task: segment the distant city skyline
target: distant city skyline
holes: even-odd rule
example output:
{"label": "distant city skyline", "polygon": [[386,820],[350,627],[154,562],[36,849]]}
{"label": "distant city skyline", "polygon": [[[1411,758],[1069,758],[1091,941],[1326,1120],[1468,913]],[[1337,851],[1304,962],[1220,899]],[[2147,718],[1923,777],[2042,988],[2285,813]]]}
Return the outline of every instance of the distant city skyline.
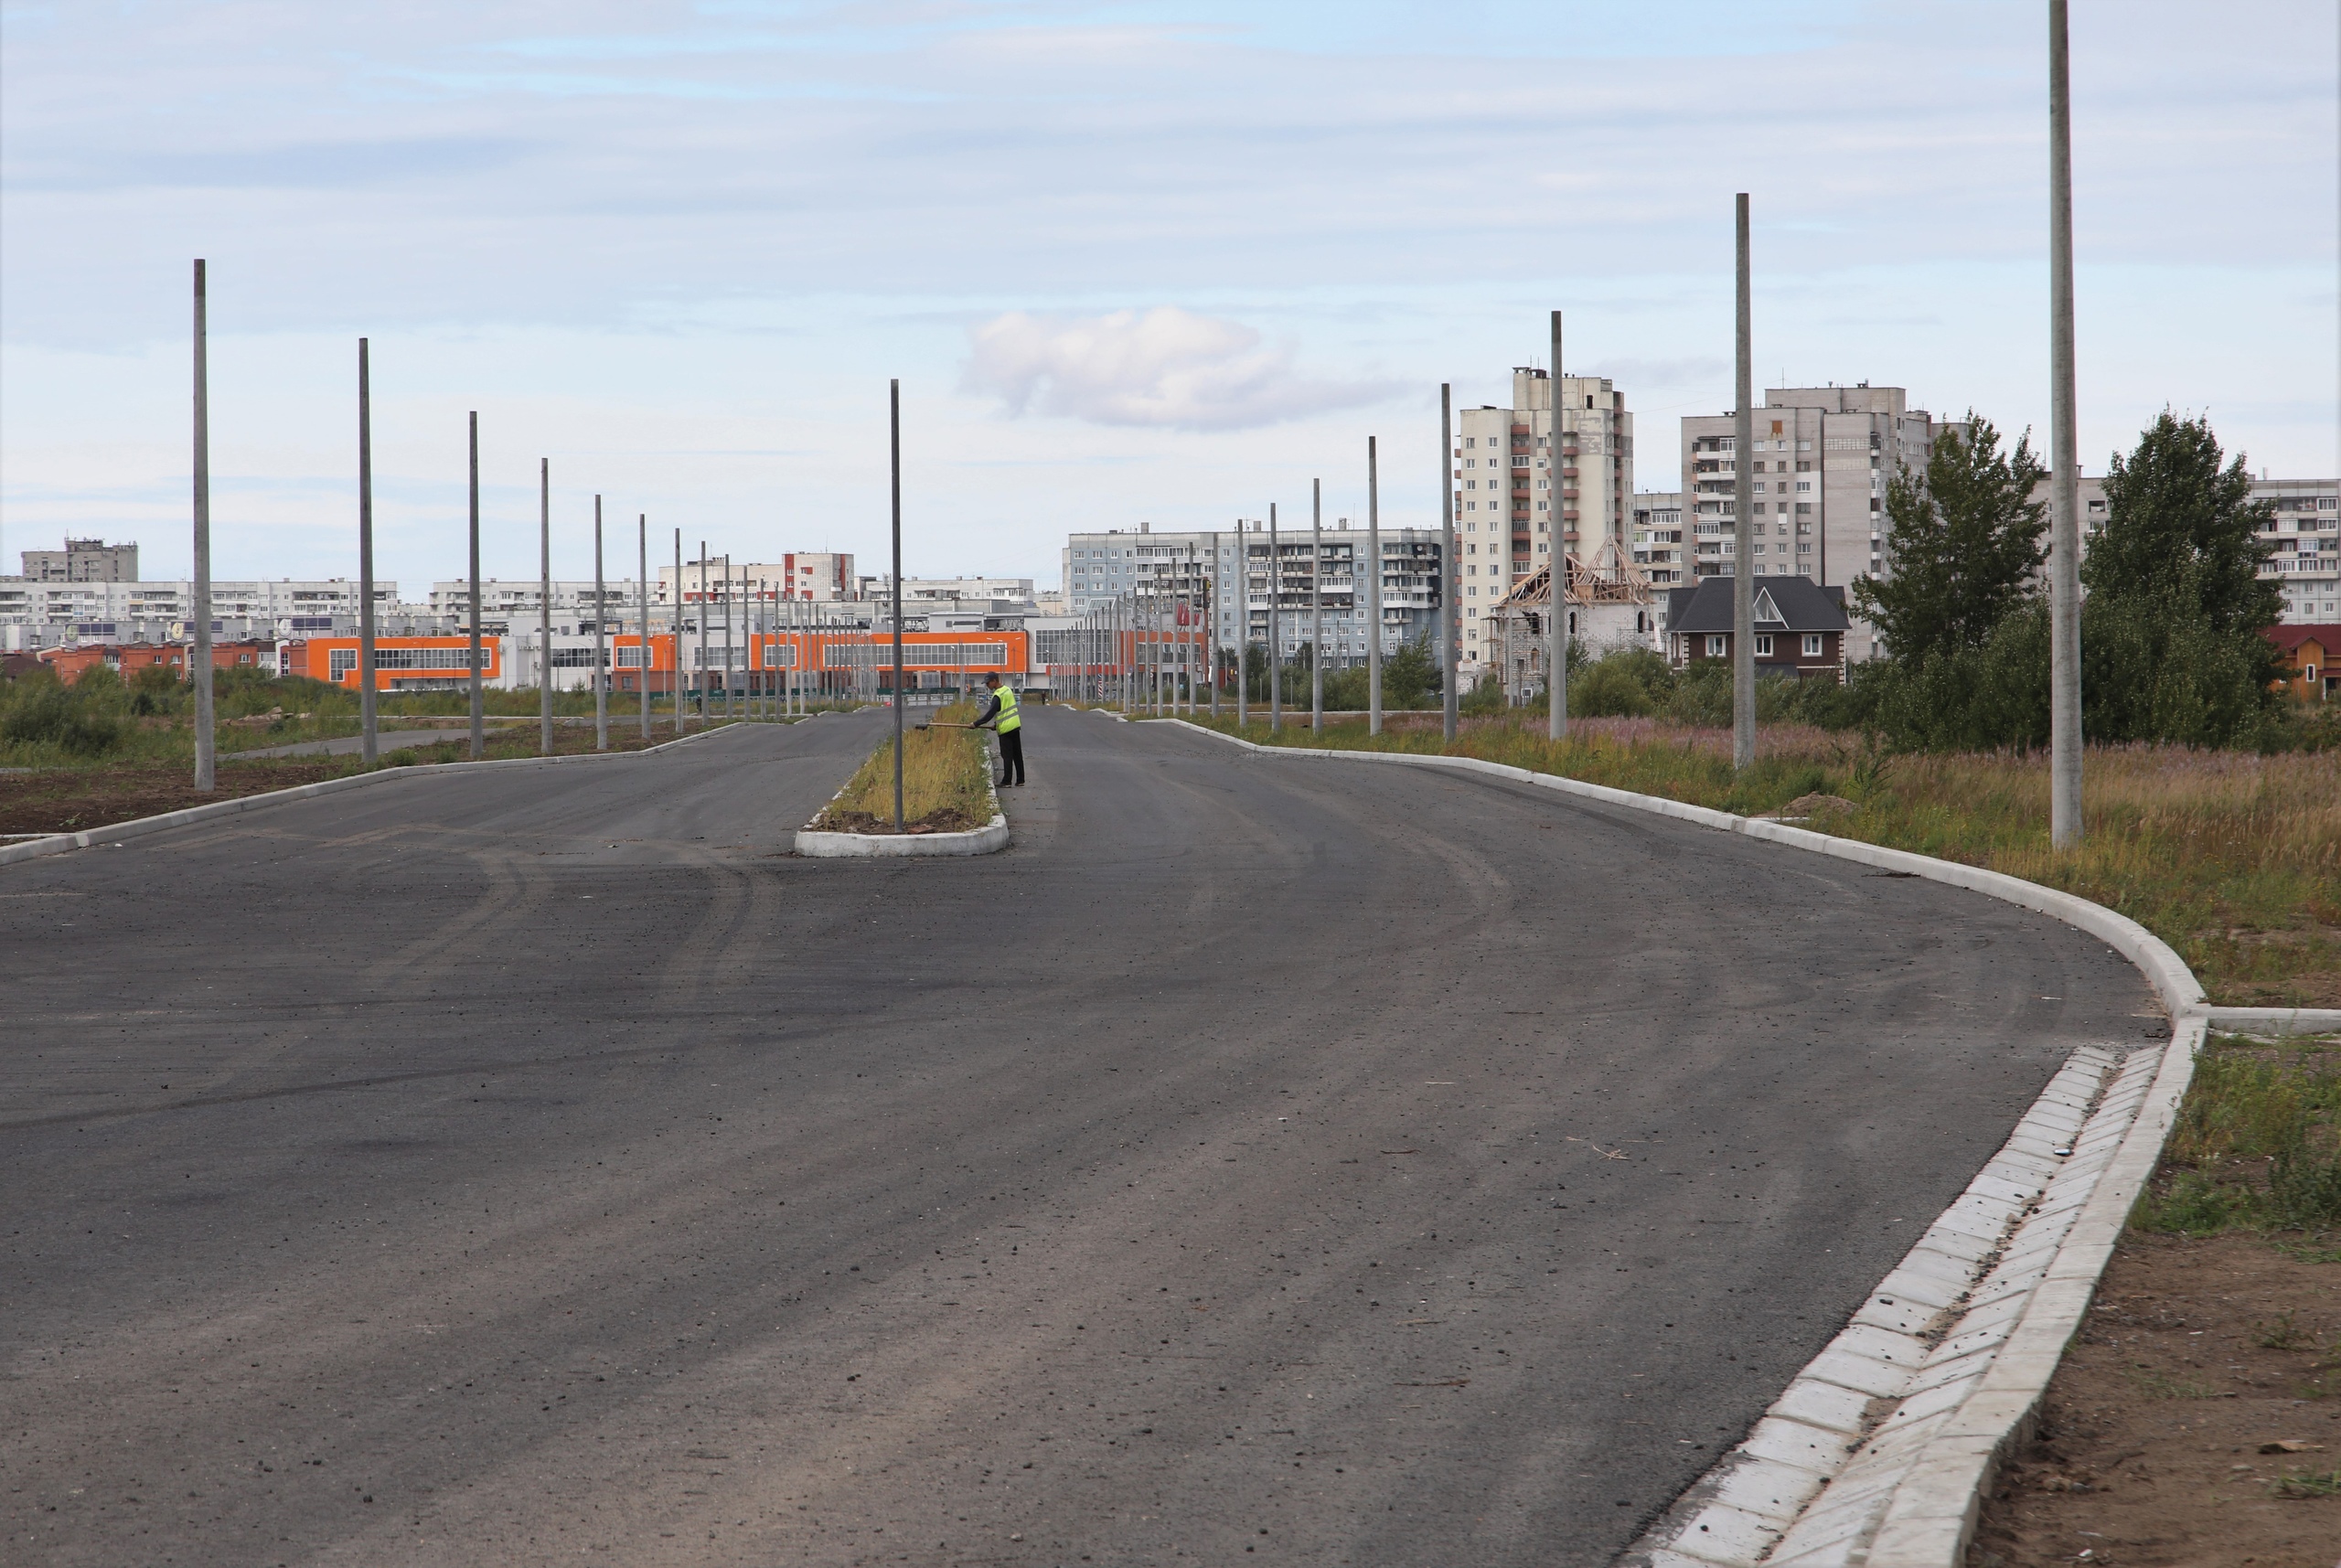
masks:
{"label": "distant city skyline", "polygon": [[[192,257],[210,263],[216,571],[224,578],[355,575],[355,338],[372,339],[380,573],[429,581],[462,560],[465,411],[481,411],[486,571],[535,575],[537,458],[551,458],[558,576],[588,571],[593,494],[603,494],[614,560],[647,511],[659,560],[676,528],[743,559],[816,549],[886,559],[885,381],[903,378],[908,571],[1053,576],[1068,533],[1103,528],[1213,528],[1325,485],[1325,515],[1363,516],[1365,436],[1380,437],[1384,522],[1435,523],[1438,382],[1463,406],[1507,403],[1514,365],[1541,365],[1547,311],[1568,311],[1568,372],[1612,378],[1637,418],[1639,487],[1673,490],[1676,420],[1729,406],[1731,193],[1753,193],[1758,384],[1891,383],[1943,420],[1976,411],[2047,438],[2045,24],[2039,5],[1785,3],[1778,7],[1168,4],[689,5],[597,0],[567,7],[252,5],[9,9],[0,23],[0,568],[71,536],[137,541],[150,579],[187,571],[187,281]],[[2336,11],[2308,0],[2227,8],[2078,0],[2073,17],[2082,461],[2093,474],[2165,404],[2207,415],[2229,450],[2280,478],[2341,473]]]}

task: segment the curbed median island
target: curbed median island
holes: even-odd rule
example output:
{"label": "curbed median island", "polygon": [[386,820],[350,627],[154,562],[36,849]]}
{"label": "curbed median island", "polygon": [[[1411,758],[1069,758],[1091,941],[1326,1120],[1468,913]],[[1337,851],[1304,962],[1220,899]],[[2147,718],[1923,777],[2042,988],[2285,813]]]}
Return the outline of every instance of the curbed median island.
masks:
{"label": "curbed median island", "polygon": [[903,758],[903,827],[896,831],[893,803],[894,741],[888,736],[816,817],[795,835],[797,853],[819,859],[980,855],[1006,848],[1010,834],[992,785],[989,758],[978,731],[964,728],[978,711],[973,704],[948,705],[906,734]]}

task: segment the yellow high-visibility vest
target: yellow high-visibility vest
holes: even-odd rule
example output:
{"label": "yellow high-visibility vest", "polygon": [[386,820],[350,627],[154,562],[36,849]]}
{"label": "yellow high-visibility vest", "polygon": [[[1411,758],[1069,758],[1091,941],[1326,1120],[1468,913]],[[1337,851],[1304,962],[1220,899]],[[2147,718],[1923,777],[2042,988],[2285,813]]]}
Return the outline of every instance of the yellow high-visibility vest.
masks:
{"label": "yellow high-visibility vest", "polygon": [[996,694],[999,706],[995,727],[999,733],[1012,732],[1021,728],[1018,696],[1012,688],[1004,684],[997,689]]}

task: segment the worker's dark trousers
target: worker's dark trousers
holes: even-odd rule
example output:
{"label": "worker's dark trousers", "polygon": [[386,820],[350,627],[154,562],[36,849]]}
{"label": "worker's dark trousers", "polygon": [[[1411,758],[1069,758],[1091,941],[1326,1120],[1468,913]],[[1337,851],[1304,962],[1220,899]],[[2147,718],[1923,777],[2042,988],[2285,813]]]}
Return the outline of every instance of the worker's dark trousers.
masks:
{"label": "worker's dark trousers", "polygon": [[1025,781],[1021,729],[999,733],[1001,772],[999,784],[1003,786],[1011,784],[1021,786]]}

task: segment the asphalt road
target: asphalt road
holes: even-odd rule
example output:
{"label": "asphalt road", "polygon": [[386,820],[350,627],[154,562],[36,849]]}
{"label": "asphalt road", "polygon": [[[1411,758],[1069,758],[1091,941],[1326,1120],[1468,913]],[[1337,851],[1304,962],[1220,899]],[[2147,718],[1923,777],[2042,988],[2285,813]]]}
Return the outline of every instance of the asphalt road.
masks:
{"label": "asphalt road", "polygon": [[1411,770],[1249,760],[1193,734],[1028,706],[1032,786],[1011,796],[1012,849],[970,861],[802,861],[786,845],[880,731],[879,715],[733,730],[657,756],[404,780],[0,870],[0,1470],[8,1563],[1604,1563],[1746,1428],[1989,1155],[2070,1048],[2159,1033],[2143,984],[2104,947],[2051,922],[1957,891],[1502,784]]}

